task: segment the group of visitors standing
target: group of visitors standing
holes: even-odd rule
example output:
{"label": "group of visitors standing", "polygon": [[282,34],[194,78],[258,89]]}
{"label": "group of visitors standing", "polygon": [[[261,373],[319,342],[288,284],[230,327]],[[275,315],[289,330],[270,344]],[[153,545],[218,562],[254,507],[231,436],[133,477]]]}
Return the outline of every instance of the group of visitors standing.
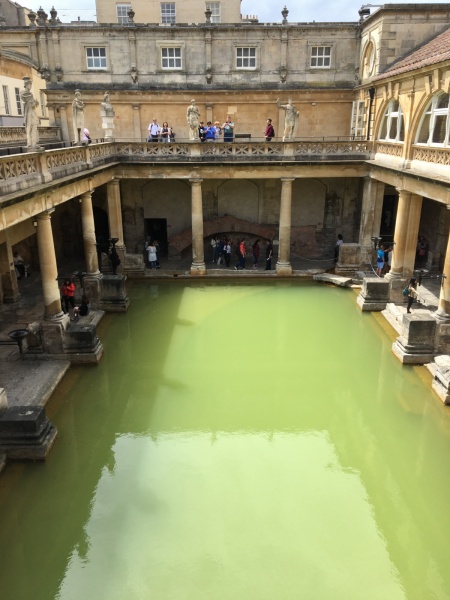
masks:
{"label": "group of visitors standing", "polygon": [[[226,237],[218,238],[215,235],[211,240],[212,258],[212,262],[218,265],[224,264],[229,268],[231,264],[232,248],[234,246],[236,256],[238,260],[234,268],[236,270],[241,270],[246,268],[246,258],[250,253],[250,249],[247,245],[245,238],[239,238],[234,242]],[[253,258],[253,269],[259,268],[259,264],[261,251],[260,244],[260,239],[256,239],[251,246],[251,254]],[[267,239],[265,251],[265,270],[272,270],[272,265],[273,246],[271,241]]]}
{"label": "group of visitors standing", "polygon": [[377,265],[376,274],[380,277],[382,277],[389,272],[391,268],[392,261],[393,245],[383,244],[377,249]]}
{"label": "group of visitors standing", "polygon": [[74,320],[80,316],[87,316],[90,308],[89,301],[85,294],[82,295],[80,304],[75,306],[75,293],[76,287],[71,278],[66,278],[63,283],[60,290],[61,296],[61,304],[64,313],[70,315],[70,309],[71,307]]}
{"label": "group of visitors standing", "polygon": [[159,244],[157,240],[149,241],[147,240],[145,243],[145,250],[147,257],[146,266],[151,269],[160,269],[160,264],[159,259],[160,249]]}
{"label": "group of visitors standing", "polygon": [[[202,142],[208,142],[220,141],[222,134],[224,142],[233,142],[235,125],[230,116],[228,115],[224,123],[221,126],[219,121],[215,121],[214,125],[210,120],[204,125],[204,121],[199,121],[197,126],[198,132],[197,139]],[[148,142],[175,142],[175,133],[172,127],[170,127],[167,121],[163,122],[162,126],[159,125],[155,117],[148,127]]]}

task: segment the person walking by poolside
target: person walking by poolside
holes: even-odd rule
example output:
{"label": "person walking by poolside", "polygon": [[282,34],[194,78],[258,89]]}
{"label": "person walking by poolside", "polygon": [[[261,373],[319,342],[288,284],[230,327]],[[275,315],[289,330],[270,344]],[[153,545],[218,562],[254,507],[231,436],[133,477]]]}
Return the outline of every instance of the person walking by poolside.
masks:
{"label": "person walking by poolside", "polygon": [[225,248],[225,259],[227,268],[231,267],[230,266],[231,258],[232,242],[231,240],[227,240]]}
{"label": "person walking by poolside", "polygon": [[163,122],[160,132],[161,141],[164,142],[169,142],[171,141],[172,133],[172,129],[169,127],[168,122]]}
{"label": "person walking by poolside", "polygon": [[270,119],[267,119],[265,131],[264,133],[266,142],[270,142],[275,135],[274,127],[273,127],[272,123],[272,119],[268,118]]}
{"label": "person walking by poolside", "polygon": [[384,276],[383,275],[384,266],[385,262],[384,249],[384,245],[382,245],[378,248],[377,253],[377,265],[376,274],[380,277]]}
{"label": "person walking by poolside", "polygon": [[265,270],[272,270],[272,265],[273,247],[272,243],[269,239],[266,242],[266,261]]}
{"label": "person walking by poolside", "polygon": [[148,142],[158,142],[160,132],[160,128],[157,122],[157,118],[154,118],[148,127],[149,136],[148,137]]}
{"label": "person walking by poolside", "polygon": [[224,254],[225,242],[224,238],[221,238],[218,243],[218,256],[217,265],[224,264],[225,264],[225,258]]}
{"label": "person walking by poolside", "polygon": [[150,268],[152,269],[156,269],[157,267],[157,249],[153,242],[150,242],[147,248],[148,258],[148,260],[150,264]]}
{"label": "person walking by poolside", "polygon": [[156,249],[156,268],[159,269],[160,267],[160,246],[158,241],[154,239],[153,244]]}
{"label": "person walking by poolside", "polygon": [[216,236],[213,236],[210,243],[211,244],[212,256],[212,262],[216,262],[217,260],[216,248],[217,248],[218,241]]}
{"label": "person walking by poolside", "polygon": [[343,242],[343,238],[342,234],[338,234],[337,239],[334,250],[334,262],[337,263],[339,257],[340,247],[342,246]]}
{"label": "person walking by poolside", "polygon": [[223,123],[222,127],[224,134],[224,135],[223,141],[229,143],[233,142],[234,136],[234,131],[235,125],[233,121],[232,120],[230,115],[228,115],[226,119],[225,123]]}
{"label": "person walking by poolside", "polygon": [[74,309],[75,305],[74,299],[75,291],[75,286],[70,278],[66,278],[63,283],[61,287],[61,294],[62,302],[63,306],[62,307],[65,314],[69,314],[70,306]]}
{"label": "person walking by poolside", "polygon": [[407,313],[411,313],[411,308],[413,303],[417,297],[417,295],[418,295],[416,290],[417,286],[417,281],[415,277],[411,278],[408,286],[407,307]]}
{"label": "person walking by poolside", "polygon": [[260,253],[260,241],[261,240],[257,239],[252,246],[253,256],[253,268],[256,269],[258,268],[258,265]]}
{"label": "person walking by poolside", "polygon": [[239,260],[235,268],[237,270],[241,269],[241,270],[245,269],[245,261],[246,253],[245,238],[242,238],[241,242],[239,244]]}

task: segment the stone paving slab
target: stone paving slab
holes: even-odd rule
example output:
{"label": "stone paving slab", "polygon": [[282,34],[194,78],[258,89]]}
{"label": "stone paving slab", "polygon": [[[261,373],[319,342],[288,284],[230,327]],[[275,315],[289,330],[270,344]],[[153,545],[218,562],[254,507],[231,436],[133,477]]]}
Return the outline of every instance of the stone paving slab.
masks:
{"label": "stone paving slab", "polygon": [[16,348],[16,360],[12,360],[12,356],[9,361],[0,360],[0,379],[1,387],[5,388],[9,406],[28,405],[45,405],[70,366],[69,361],[33,360],[22,360]]}
{"label": "stone paving slab", "polygon": [[316,281],[327,283],[342,287],[349,287],[352,283],[352,278],[340,276],[332,274],[326,273],[321,274],[313,275],[313,279]]}

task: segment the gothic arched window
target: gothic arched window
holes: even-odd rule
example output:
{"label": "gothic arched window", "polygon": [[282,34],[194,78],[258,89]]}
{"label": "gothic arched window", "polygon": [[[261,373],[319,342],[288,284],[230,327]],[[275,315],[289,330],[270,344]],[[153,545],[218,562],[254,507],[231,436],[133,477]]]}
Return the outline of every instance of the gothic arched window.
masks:
{"label": "gothic arched window", "polygon": [[449,94],[440,94],[433,97],[423,114],[416,139],[416,144],[423,144],[431,146],[449,146],[450,121],[449,112]]}
{"label": "gothic arched window", "polygon": [[383,116],[378,138],[380,140],[395,142],[400,142],[404,141],[404,123],[402,110],[400,104],[397,100],[393,99],[389,103]]}

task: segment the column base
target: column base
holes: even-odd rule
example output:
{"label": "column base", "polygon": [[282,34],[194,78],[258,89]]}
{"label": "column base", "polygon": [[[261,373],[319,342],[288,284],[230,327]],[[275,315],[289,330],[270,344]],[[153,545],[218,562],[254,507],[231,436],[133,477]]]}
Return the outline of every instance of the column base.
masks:
{"label": "column base", "polygon": [[0,415],[0,450],[4,452],[9,459],[24,460],[44,460],[47,456],[57,436],[57,431],[55,427],[46,416],[44,407],[28,406],[14,406],[6,409]]}
{"label": "column base", "polygon": [[442,309],[438,309],[434,314],[436,321],[440,324],[446,324],[450,323],[450,315],[443,310]]}
{"label": "column base", "polygon": [[289,263],[276,262],[276,274],[282,276],[291,276],[292,274],[292,265]]}
{"label": "column base", "polygon": [[191,265],[190,272],[191,276],[196,276],[201,277],[206,275],[207,273],[206,267],[205,263],[198,263],[196,264],[192,263]]}
{"label": "column base", "polygon": [[130,302],[126,292],[125,284],[126,280],[126,276],[117,274],[116,275],[108,274],[104,274],[101,280],[101,293],[100,308],[108,312],[126,312]]}

